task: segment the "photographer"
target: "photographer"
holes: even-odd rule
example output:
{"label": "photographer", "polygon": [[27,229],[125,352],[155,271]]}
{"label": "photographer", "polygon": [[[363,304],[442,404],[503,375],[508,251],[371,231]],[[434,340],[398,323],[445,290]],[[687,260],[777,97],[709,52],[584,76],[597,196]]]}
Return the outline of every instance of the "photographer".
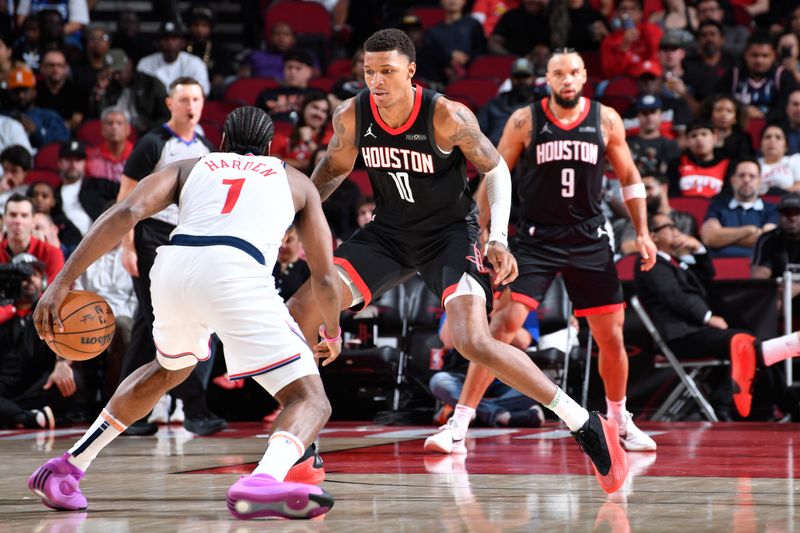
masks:
{"label": "photographer", "polygon": [[63,254],[59,248],[38,239],[32,236],[34,229],[33,212],[34,212],[32,200],[28,197],[20,194],[14,194],[6,201],[3,223],[5,234],[0,244],[0,264],[5,264],[11,262],[13,258],[20,254],[29,254],[45,264],[45,272],[48,279],[54,279],[63,266],[64,262]]}
{"label": "photographer", "polygon": [[38,336],[33,325],[32,312],[46,284],[45,264],[29,254],[20,254],[15,257],[10,264],[0,265],[0,297],[4,305],[0,309],[0,427],[51,428],[55,426],[54,414],[63,414],[73,405],[80,386],[79,374],[74,372],[69,361],[58,359],[46,344]]}

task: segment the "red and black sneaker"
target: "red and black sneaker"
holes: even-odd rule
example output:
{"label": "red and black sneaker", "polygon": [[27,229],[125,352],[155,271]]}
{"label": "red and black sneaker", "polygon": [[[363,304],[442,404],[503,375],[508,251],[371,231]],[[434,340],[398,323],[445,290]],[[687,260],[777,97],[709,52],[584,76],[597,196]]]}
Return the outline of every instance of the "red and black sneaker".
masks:
{"label": "red and black sneaker", "polygon": [[294,464],[285,477],[284,481],[317,485],[321,483],[325,480],[325,473],[323,460],[317,452],[316,446],[313,442],[305,451],[304,455]]}
{"label": "red and black sneaker", "polygon": [[752,404],[752,387],[757,368],[756,353],[753,343],[753,336],[738,334],[731,339],[730,361],[731,365],[731,377],[733,384],[733,396],[734,404],[739,414],[744,418],[749,416]]}
{"label": "red and black sneaker", "polygon": [[616,422],[595,411],[589,412],[589,418],[581,428],[572,434],[584,452],[588,455],[592,462],[596,477],[602,489],[607,493],[611,494],[622,487],[628,474],[627,454],[620,444],[618,428]]}

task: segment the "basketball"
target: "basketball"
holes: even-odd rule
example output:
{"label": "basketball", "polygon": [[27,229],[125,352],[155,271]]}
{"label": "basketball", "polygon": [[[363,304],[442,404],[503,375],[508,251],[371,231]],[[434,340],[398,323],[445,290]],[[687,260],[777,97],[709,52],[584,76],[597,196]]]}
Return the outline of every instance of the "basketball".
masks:
{"label": "basketball", "polygon": [[98,295],[89,291],[78,290],[69,292],[59,310],[59,314],[65,330],[61,333],[55,323],[53,327],[53,340],[46,343],[57,354],[66,359],[75,361],[88,360],[102,353],[111,343],[115,329],[115,318],[112,310],[106,301]]}

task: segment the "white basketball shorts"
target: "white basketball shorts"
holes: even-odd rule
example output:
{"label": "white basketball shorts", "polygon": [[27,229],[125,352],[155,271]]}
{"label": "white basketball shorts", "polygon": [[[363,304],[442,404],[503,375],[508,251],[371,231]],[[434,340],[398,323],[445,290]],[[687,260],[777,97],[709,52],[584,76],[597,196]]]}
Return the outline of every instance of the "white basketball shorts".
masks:
{"label": "white basketball shorts", "polygon": [[151,294],[155,316],[153,331],[159,363],[166,369],[175,370],[191,366],[209,357],[209,335],[215,331],[223,343],[229,377],[234,380],[263,374],[269,394],[273,395],[293,381],[307,375],[318,375],[318,370],[311,351],[275,288],[270,271],[245,252],[230,246],[218,245],[197,247],[163,246],[158,248],[156,260],[151,271]]}

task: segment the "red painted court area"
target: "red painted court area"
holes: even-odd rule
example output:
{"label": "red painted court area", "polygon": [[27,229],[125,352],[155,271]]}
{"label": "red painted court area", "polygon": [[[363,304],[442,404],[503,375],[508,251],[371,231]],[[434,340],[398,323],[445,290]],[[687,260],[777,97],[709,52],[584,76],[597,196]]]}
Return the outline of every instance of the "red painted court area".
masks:
{"label": "red painted court area", "polygon": [[[434,473],[449,466],[445,462],[464,461],[464,466],[470,474],[555,475],[566,474],[591,475],[591,466],[572,438],[563,427],[552,424],[533,430],[473,429],[468,438],[469,455],[449,457],[424,453],[422,449],[424,438],[435,430],[430,427],[384,427],[355,423],[332,423],[322,432],[320,449],[329,474],[417,474]],[[636,453],[637,461],[647,463],[645,475],[655,476],[745,478],[800,478],[800,437],[796,424],[755,423],[724,423],[686,422],[652,423],[642,422],[641,429],[652,433],[659,446],[657,453]],[[226,438],[250,438],[268,433],[257,424],[234,424],[233,428],[217,435]],[[250,473],[255,463],[243,463],[229,466],[191,471],[186,473]],[[336,446],[340,440],[347,445]]]}

